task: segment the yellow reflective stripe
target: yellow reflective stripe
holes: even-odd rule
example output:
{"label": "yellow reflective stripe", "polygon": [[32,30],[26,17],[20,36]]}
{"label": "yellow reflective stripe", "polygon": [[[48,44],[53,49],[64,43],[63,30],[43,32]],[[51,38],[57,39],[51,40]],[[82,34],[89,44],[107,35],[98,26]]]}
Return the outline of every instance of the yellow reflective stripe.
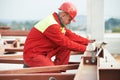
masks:
{"label": "yellow reflective stripe", "polygon": [[67,32],[66,31],[64,27],[61,27],[61,32],[63,33]]}
{"label": "yellow reflective stripe", "polygon": [[53,24],[57,24],[57,23],[54,18],[52,14],[50,15],[46,18],[36,24],[34,27],[38,30],[42,32],[44,32],[49,26]]}

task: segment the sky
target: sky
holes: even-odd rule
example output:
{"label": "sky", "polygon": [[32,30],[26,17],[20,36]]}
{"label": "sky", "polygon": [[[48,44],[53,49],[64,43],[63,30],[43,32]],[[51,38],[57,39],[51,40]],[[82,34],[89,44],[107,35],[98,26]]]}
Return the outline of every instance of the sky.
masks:
{"label": "sky", "polygon": [[[68,1],[72,2],[77,8],[79,16],[80,15],[86,15],[87,13],[87,0],[0,0],[0,19],[11,20],[30,20],[41,19],[45,17],[55,11],[57,11],[58,8],[63,2]],[[116,17],[120,17],[120,8],[119,10],[120,4],[119,6],[120,0],[104,0],[105,3],[104,8],[105,6],[104,11],[105,15],[110,16]]]}

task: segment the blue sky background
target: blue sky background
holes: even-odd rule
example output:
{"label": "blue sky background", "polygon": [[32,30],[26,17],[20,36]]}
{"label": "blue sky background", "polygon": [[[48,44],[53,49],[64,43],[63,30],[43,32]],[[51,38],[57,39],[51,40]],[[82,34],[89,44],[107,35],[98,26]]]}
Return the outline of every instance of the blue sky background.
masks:
{"label": "blue sky background", "polygon": [[[57,11],[57,9],[62,3],[66,1],[71,1],[75,6],[76,4],[76,6],[78,10],[78,14],[81,15],[86,15],[87,13],[87,0],[0,0],[0,19],[15,20],[30,20],[41,19],[53,12],[56,11]],[[118,4],[120,4],[120,0],[104,0],[105,4],[104,2],[105,5],[103,6],[105,7],[104,10],[105,16],[119,17],[120,19],[120,8],[119,10],[120,5]]]}

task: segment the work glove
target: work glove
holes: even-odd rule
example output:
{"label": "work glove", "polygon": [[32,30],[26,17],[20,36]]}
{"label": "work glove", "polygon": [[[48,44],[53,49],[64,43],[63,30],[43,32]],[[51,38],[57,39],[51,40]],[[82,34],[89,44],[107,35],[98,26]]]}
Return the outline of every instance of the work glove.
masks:
{"label": "work glove", "polygon": [[95,44],[97,48],[101,48],[106,47],[104,46],[108,43],[104,42],[98,42]]}
{"label": "work glove", "polygon": [[94,39],[92,39],[88,41],[90,42],[88,43],[93,43],[97,40]]}
{"label": "work glove", "polygon": [[96,45],[95,47],[95,43],[89,43],[86,49],[86,51],[95,51]]}

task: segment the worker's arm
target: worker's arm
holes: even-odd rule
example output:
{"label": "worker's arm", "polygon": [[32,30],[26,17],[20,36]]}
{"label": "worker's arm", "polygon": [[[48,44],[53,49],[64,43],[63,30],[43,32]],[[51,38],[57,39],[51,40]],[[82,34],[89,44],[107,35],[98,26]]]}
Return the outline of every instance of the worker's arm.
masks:
{"label": "worker's arm", "polygon": [[88,39],[76,34],[72,32],[68,29],[66,29],[66,36],[68,36],[71,40],[81,44],[87,45],[90,41],[91,43],[91,40],[88,40]]}
{"label": "worker's arm", "polygon": [[86,50],[86,46],[75,42],[70,39],[66,36],[64,36],[66,35],[62,33],[60,29],[59,25],[55,24],[47,28],[45,32],[44,33],[45,36],[56,44],[60,46],[62,46],[69,49],[73,51],[77,51],[84,52]]}

